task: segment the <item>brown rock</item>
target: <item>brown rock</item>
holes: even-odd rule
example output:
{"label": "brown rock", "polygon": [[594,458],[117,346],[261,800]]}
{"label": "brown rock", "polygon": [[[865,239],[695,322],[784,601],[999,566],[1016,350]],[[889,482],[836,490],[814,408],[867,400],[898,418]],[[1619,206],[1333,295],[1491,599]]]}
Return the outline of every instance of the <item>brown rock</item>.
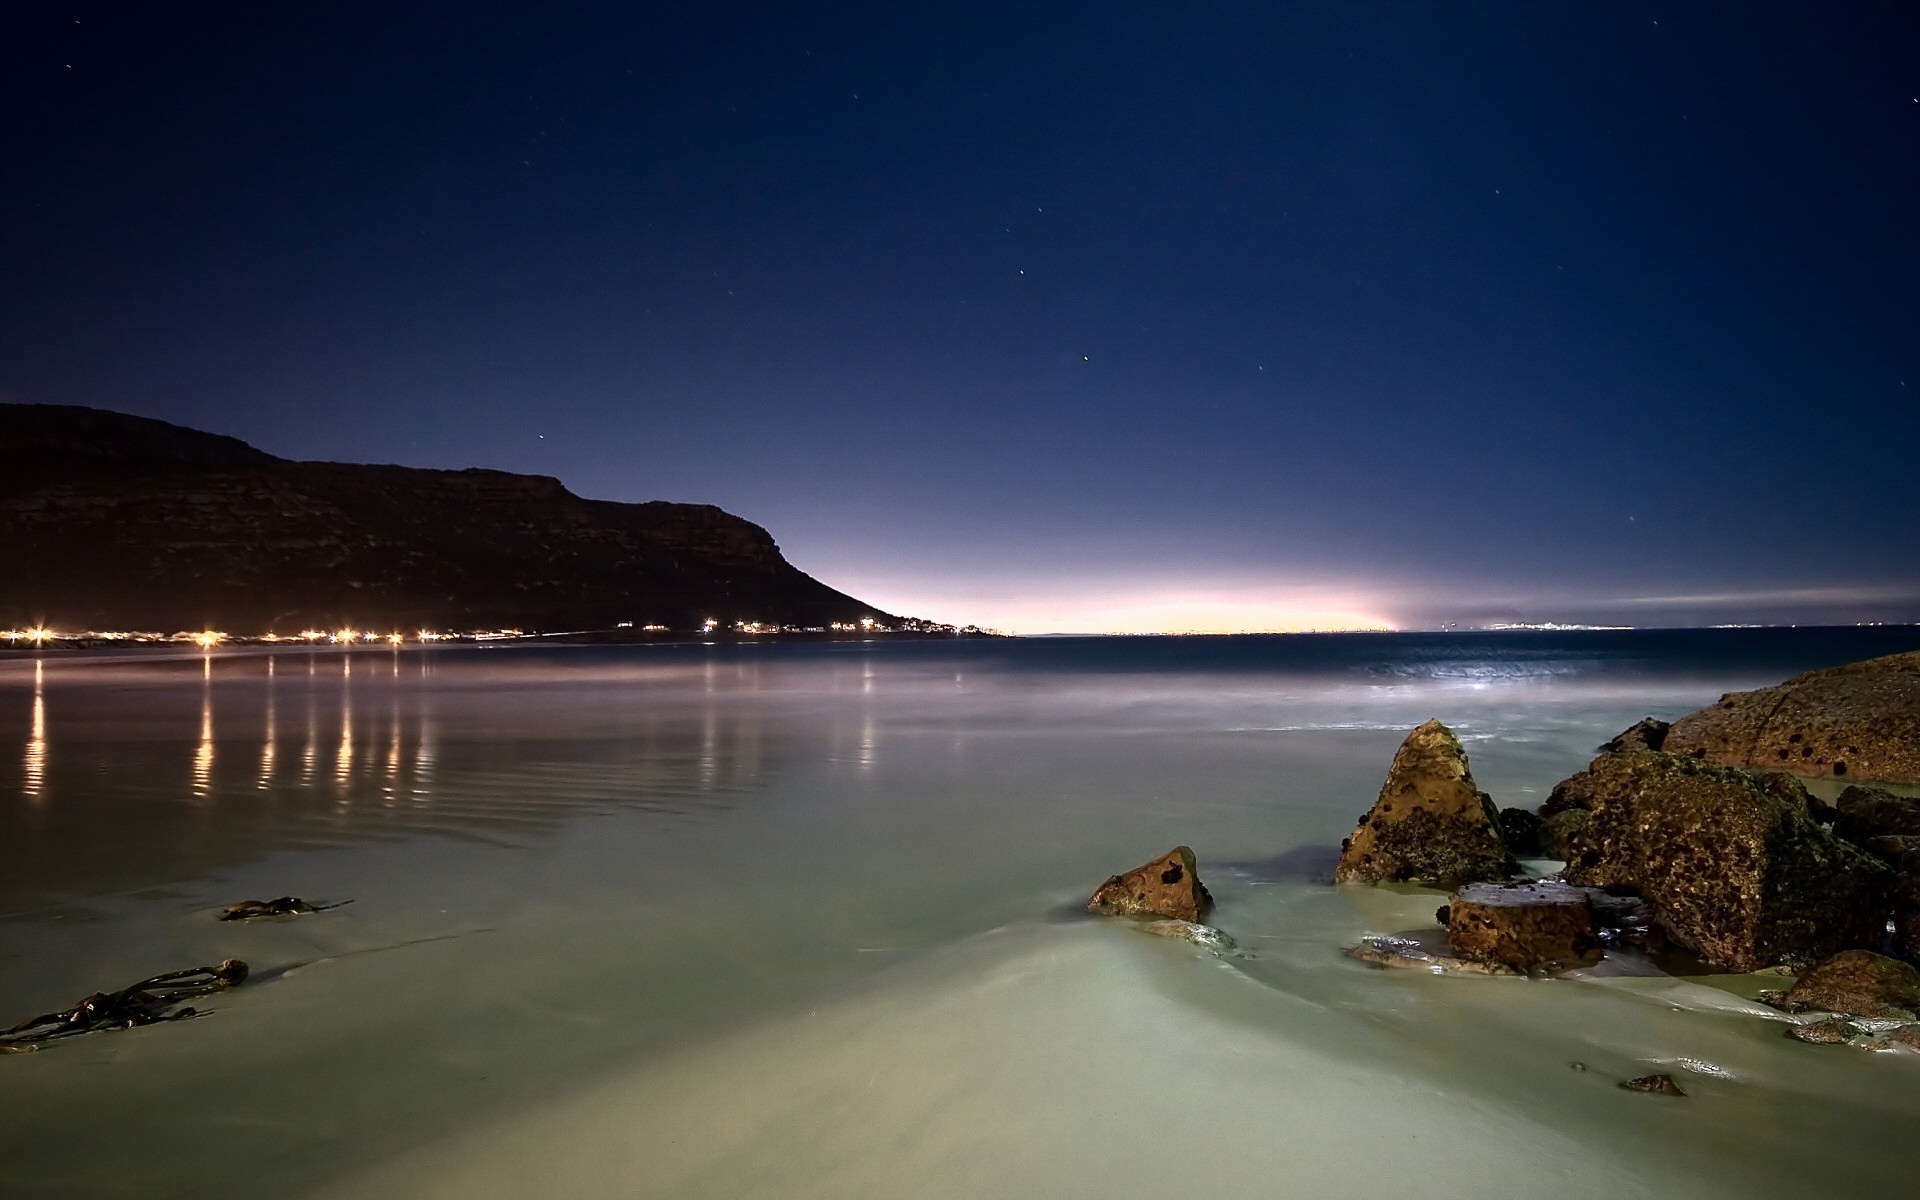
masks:
{"label": "brown rock", "polygon": [[1806,1023],[1792,1024],[1787,1031],[1789,1037],[1811,1044],[1843,1044],[1853,1036],[1855,1031],[1847,1021],[1835,1018]]}
{"label": "brown rock", "polygon": [[1673,723],[1664,750],[1709,758],[1732,765],[1789,771],[1798,775],[1872,780],[1897,783],[1920,783],[1920,652],[1910,652],[1803,674],[1774,687],[1724,695],[1720,701]]}
{"label": "brown rock", "polygon": [[1521,970],[1561,967],[1596,961],[1602,956],[1594,914],[1587,891],[1553,881],[1515,885],[1471,884],[1454,893],[1447,907],[1448,941],[1454,953],[1462,959],[1497,962]]}
{"label": "brown rock", "polygon": [[1658,1073],[1623,1081],[1618,1085],[1623,1089],[1647,1093],[1681,1097],[1685,1094],[1669,1074]]}
{"label": "brown rock", "polygon": [[1197,864],[1193,851],[1184,845],[1175,848],[1160,858],[1120,875],[1112,876],[1096,890],[1086,906],[1089,912],[1111,915],[1150,915],[1197,923],[1213,901],[1197,874]]}
{"label": "brown rock", "polygon": [[1920,1006],[1920,971],[1905,963],[1866,950],[1850,950],[1833,955],[1804,973],[1787,992],[1784,1005],[1867,1018],[1913,1019]]}
{"label": "brown rock", "polygon": [[1661,750],[1670,729],[1668,722],[1649,717],[1641,720],[1598,747],[1602,753],[1614,753],[1632,750]]}
{"label": "brown rock", "polygon": [[1378,799],[1345,842],[1335,874],[1337,882],[1409,881],[1445,886],[1512,876],[1517,867],[1501,839],[1494,803],[1475,786],[1464,749],[1452,731],[1435,719],[1413,730],[1398,749]]}
{"label": "brown rock", "polygon": [[1565,878],[1569,883],[1639,892],[1673,942],[1722,968],[1744,972],[1779,963],[1815,961],[1841,950],[1880,944],[1891,902],[1892,873],[1879,861],[1815,824],[1800,804],[1780,797],[1778,783],[1714,763],[1654,751],[1638,751],[1596,758],[1577,787],[1593,803],[1589,820],[1570,838]]}
{"label": "brown rock", "polygon": [[1565,862],[1568,857],[1568,846],[1572,837],[1589,819],[1591,811],[1583,807],[1563,810],[1545,818],[1542,822],[1540,832],[1543,853],[1550,858]]}
{"label": "brown rock", "polygon": [[1843,789],[1834,802],[1834,829],[1837,834],[1863,846],[1875,837],[1899,837],[1920,836],[1920,798],[1904,797],[1883,789],[1854,785]]}

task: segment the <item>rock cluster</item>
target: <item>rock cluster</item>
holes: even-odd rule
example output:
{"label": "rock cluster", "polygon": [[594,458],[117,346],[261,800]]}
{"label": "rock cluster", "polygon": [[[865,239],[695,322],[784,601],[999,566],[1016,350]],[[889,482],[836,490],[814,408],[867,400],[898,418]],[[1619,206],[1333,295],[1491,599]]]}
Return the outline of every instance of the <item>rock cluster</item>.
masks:
{"label": "rock cluster", "polygon": [[1718,703],[1675,721],[1662,749],[1707,758],[1736,766],[1791,772],[1797,775],[1920,784],[1920,652],[1912,652],[1806,673],[1776,686],[1723,696]]}
{"label": "rock cluster", "polygon": [[1413,730],[1399,747],[1377,800],[1345,842],[1335,873],[1336,882],[1415,882],[1441,886],[1511,877],[1518,867],[1501,836],[1497,812],[1490,798],[1475,785],[1463,747],[1450,728],[1432,719]]}
{"label": "rock cluster", "polygon": [[1634,751],[1602,756],[1564,789],[1587,807],[1590,817],[1568,840],[1565,878],[1573,883],[1641,894],[1672,941],[1717,967],[1742,972],[1782,963],[1809,963],[1841,950],[1879,944],[1890,908],[1893,873],[1873,856],[1828,832],[1813,820],[1805,790],[1786,777],[1763,779],[1732,767],[1656,751]]}

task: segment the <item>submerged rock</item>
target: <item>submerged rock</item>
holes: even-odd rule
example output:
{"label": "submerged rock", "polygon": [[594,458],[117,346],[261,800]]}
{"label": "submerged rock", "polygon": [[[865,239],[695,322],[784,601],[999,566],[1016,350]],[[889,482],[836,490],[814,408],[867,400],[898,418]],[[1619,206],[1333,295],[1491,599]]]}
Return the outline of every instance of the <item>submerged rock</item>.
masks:
{"label": "submerged rock", "polygon": [[1586,890],[1560,883],[1541,882],[1515,885],[1472,884],[1452,894],[1446,909],[1448,941],[1455,955],[1467,960],[1495,962],[1520,970],[1547,969],[1594,962],[1602,955],[1592,903]]}
{"label": "submerged rock", "polygon": [[226,907],[217,918],[222,921],[249,921],[265,919],[286,918],[315,913],[344,906],[348,901],[327,904],[315,905],[297,897],[285,896],[269,901],[247,900]]}
{"label": "submerged rock", "polygon": [[1647,716],[1600,746],[1601,753],[1614,753],[1635,750],[1661,750],[1671,727],[1670,723]]}
{"label": "submerged rock", "polygon": [[1920,1026],[1907,1025],[1875,1037],[1863,1044],[1862,1048],[1877,1051],[1902,1050],[1920,1052]]}
{"label": "submerged rock", "polygon": [[1572,837],[1589,819],[1590,811],[1583,807],[1557,812],[1543,819],[1540,828],[1540,837],[1542,852],[1546,857],[1565,862],[1569,856],[1568,848]]}
{"label": "submerged rock", "polygon": [[1834,802],[1834,829],[1837,834],[1863,846],[1875,838],[1920,836],[1920,798],[1904,797],[1883,789],[1853,785],[1842,790]]}
{"label": "submerged rock", "polygon": [[1803,674],[1774,687],[1724,695],[1718,703],[1673,722],[1664,750],[1704,757],[1732,765],[1789,771],[1793,774],[1920,784],[1920,652],[1910,652]]}
{"label": "submerged rock", "polygon": [[1811,1044],[1844,1044],[1856,1033],[1851,1024],[1844,1020],[1835,1018],[1791,1025],[1786,1033],[1790,1038]]}
{"label": "submerged rock", "polygon": [[1818,826],[1799,802],[1782,798],[1780,783],[1718,764],[1652,750],[1602,756],[1577,778],[1577,790],[1591,803],[1590,818],[1569,840],[1565,878],[1569,883],[1639,892],[1673,942],[1723,969],[1745,972],[1778,963],[1815,961],[1841,950],[1880,944],[1891,901],[1892,872],[1876,859]]}
{"label": "submerged rock", "polygon": [[1783,1006],[1792,1011],[1818,1010],[1868,1018],[1913,1019],[1920,1006],[1920,971],[1908,964],[1867,950],[1849,950],[1829,957],[1804,973],[1786,993]]}
{"label": "submerged rock", "polygon": [[1517,868],[1500,835],[1495,808],[1490,798],[1476,788],[1463,747],[1450,728],[1432,719],[1412,731],[1399,747],[1376,803],[1360,820],[1353,834],[1342,842],[1342,854],[1334,874],[1337,882],[1405,881],[1443,886],[1510,877]]}
{"label": "submerged rock", "polygon": [[1187,920],[1171,919],[1161,919],[1140,926],[1144,932],[1158,936],[1178,938],[1204,948],[1219,951],[1230,951],[1236,948],[1236,944],[1231,937],[1219,929]]}
{"label": "submerged rock", "polygon": [[1097,889],[1086,905],[1087,911],[1111,915],[1152,915],[1196,923],[1211,905],[1213,899],[1198,876],[1196,859],[1192,850],[1183,844],[1159,858],[1125,873],[1111,877]]}
{"label": "submerged rock", "polygon": [[1497,816],[1497,827],[1509,853],[1516,857],[1536,857],[1542,852],[1541,831],[1541,818],[1530,810],[1515,808],[1499,809]]}
{"label": "submerged rock", "polygon": [[1670,1075],[1657,1073],[1623,1081],[1619,1085],[1622,1089],[1646,1093],[1680,1097],[1685,1096],[1685,1092],[1680,1088]]}
{"label": "submerged rock", "polygon": [[1417,936],[1401,935],[1377,935],[1365,938],[1347,952],[1349,957],[1379,967],[1416,970],[1436,974],[1480,975],[1518,975],[1517,971],[1498,962],[1463,959],[1442,948],[1427,944]]}

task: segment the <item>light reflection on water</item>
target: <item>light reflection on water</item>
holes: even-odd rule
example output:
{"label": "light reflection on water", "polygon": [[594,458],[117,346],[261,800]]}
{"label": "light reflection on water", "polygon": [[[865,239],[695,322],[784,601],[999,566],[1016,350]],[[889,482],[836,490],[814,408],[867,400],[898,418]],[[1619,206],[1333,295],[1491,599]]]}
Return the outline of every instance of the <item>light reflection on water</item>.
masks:
{"label": "light reflection on water", "polygon": [[47,761],[46,718],[44,694],[44,664],[37,659],[33,665],[33,694],[30,724],[24,752],[22,795],[37,804],[43,797]]}

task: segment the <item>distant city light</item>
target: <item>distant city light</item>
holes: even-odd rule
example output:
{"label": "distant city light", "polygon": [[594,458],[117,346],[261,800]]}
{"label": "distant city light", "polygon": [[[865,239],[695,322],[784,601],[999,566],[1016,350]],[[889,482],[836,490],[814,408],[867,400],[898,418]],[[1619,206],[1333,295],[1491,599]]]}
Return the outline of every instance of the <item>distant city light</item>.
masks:
{"label": "distant city light", "polygon": [[227,639],[227,634],[216,631],[208,630],[193,634],[192,641],[204,648],[210,648],[221,643]]}

